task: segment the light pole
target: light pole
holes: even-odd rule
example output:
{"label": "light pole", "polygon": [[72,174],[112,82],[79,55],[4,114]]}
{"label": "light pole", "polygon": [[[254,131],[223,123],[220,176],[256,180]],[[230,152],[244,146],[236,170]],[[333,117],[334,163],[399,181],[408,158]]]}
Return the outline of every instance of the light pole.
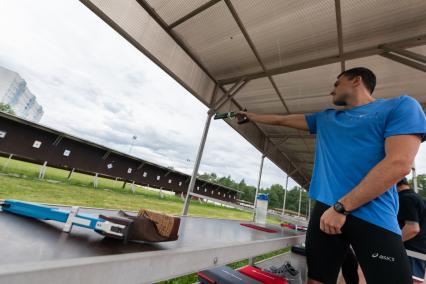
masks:
{"label": "light pole", "polygon": [[129,148],[128,154],[130,155],[135,142],[137,140],[137,136],[135,135],[133,135],[132,138],[131,144]]}

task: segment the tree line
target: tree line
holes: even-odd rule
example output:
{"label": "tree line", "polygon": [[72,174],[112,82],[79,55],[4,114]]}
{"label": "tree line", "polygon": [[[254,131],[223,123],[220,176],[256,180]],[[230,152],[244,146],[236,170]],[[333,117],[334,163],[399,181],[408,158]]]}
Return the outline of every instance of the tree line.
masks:
{"label": "tree line", "polygon": [[[256,187],[246,183],[244,179],[238,182],[232,179],[231,175],[220,177],[213,173],[203,173],[199,178],[234,189],[242,192],[238,195],[239,199],[247,202],[254,203]],[[298,213],[299,199],[300,190],[302,191],[301,206],[301,215],[308,215],[308,199],[307,192],[297,185],[288,189],[286,199],[286,210],[290,210]],[[283,205],[284,191],[284,187],[280,184],[274,184],[266,188],[260,188],[260,193],[267,193],[269,197],[269,208],[273,208],[282,209]],[[418,193],[426,200],[426,174],[419,174],[417,178]],[[409,182],[413,189],[413,180],[410,178]],[[313,207],[313,202],[311,206]]]}
{"label": "tree line", "polygon": [[[254,203],[255,197],[256,187],[246,183],[244,179],[238,182],[232,179],[230,175],[222,177],[217,176],[215,173],[204,173],[198,177],[207,181],[225,186],[240,191],[239,199],[247,202]],[[302,191],[301,204],[301,215],[308,215],[308,199],[307,192],[297,185],[288,189],[286,199],[286,210],[290,210],[298,213],[299,199],[300,191]],[[269,208],[273,208],[282,209],[284,196],[284,187],[279,184],[274,184],[266,188],[260,188],[258,192],[268,194],[269,198]]]}

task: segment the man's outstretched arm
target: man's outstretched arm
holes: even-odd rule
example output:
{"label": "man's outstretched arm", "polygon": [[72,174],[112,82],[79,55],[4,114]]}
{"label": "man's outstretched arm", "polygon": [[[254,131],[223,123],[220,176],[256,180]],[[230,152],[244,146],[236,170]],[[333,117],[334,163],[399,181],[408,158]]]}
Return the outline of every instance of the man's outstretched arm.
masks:
{"label": "man's outstretched arm", "polygon": [[244,114],[252,121],[265,124],[285,126],[288,127],[308,131],[308,126],[304,114],[277,115],[263,115],[247,112],[239,112],[240,114]]}

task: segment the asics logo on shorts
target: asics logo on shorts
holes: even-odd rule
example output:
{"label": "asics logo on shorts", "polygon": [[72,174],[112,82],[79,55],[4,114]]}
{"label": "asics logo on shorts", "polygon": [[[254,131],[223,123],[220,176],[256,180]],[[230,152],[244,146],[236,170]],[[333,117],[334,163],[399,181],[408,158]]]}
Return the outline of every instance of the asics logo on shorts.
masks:
{"label": "asics logo on shorts", "polygon": [[373,253],[372,256],[372,258],[376,258],[387,261],[394,262],[395,260],[395,258],[393,257],[381,255],[380,254],[376,252],[377,253]]}

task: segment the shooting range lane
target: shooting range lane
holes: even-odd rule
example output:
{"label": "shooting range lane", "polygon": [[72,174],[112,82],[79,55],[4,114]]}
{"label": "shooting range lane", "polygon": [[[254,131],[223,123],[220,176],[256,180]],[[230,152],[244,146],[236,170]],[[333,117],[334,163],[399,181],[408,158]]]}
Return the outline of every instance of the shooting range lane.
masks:
{"label": "shooting range lane", "polygon": [[[240,225],[241,221],[192,217],[182,217],[179,233],[180,235],[177,241],[161,243],[141,243],[131,242],[125,244],[117,240],[106,239],[92,230],[74,226],[69,234],[62,231],[64,224],[52,221],[41,221],[0,211],[0,250],[2,254],[0,265],[7,264],[86,257],[141,252],[167,250],[186,247],[193,248],[211,246],[211,247],[241,242],[263,240],[285,237],[299,237],[305,234],[267,224],[267,228],[275,230],[279,233],[269,233],[245,227]],[[117,211],[88,209],[81,208],[79,212],[97,215],[102,214],[114,216]],[[57,207],[63,209],[69,209],[65,207]]]}

